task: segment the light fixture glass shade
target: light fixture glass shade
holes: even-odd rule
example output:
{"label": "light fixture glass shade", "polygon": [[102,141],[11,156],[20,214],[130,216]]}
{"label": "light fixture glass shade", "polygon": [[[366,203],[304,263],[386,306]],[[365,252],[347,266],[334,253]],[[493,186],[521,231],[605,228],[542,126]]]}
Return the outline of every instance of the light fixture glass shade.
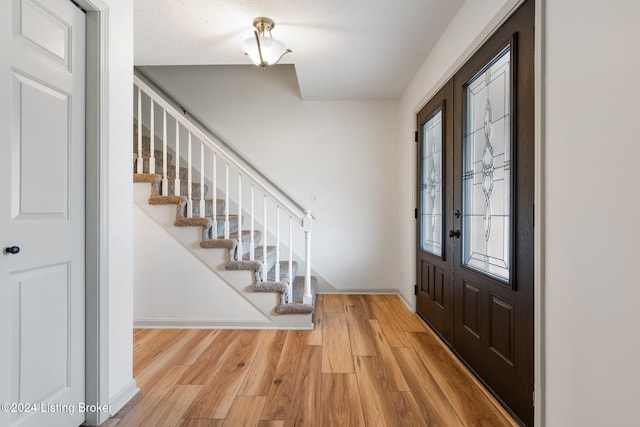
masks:
{"label": "light fixture glass shade", "polygon": [[271,35],[271,29],[276,25],[271,19],[262,17],[254,19],[254,26],[256,30],[253,37],[247,39],[242,42],[241,47],[247,56],[248,55],[254,64],[260,67],[265,68],[276,64],[286,53],[291,53],[290,49],[285,48],[284,44],[278,40],[274,39]]}
{"label": "light fixture glass shade", "polygon": [[244,41],[241,46],[244,51],[250,58],[254,64],[264,68],[276,64],[284,54],[288,53],[290,51],[285,48],[283,43],[271,37],[258,36],[262,54],[262,62],[261,60],[257,42],[255,37],[249,38]]}

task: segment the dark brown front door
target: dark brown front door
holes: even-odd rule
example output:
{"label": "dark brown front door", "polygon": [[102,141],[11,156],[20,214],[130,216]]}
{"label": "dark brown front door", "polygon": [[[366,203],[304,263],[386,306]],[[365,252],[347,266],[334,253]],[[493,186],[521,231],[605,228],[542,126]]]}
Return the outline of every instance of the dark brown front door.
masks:
{"label": "dark brown front door", "polygon": [[[438,264],[431,256],[418,255],[418,311],[440,334],[460,357],[525,425],[533,425],[533,295],[534,112],[534,74],[533,57],[534,1],[526,1],[453,77],[453,116],[450,172],[445,172],[445,181],[451,180],[451,208],[445,203],[444,217],[449,219],[444,246],[451,250],[444,255],[452,260]],[[421,294],[423,288],[431,289],[432,270],[445,269],[449,267],[443,276],[450,275],[452,306],[439,311],[437,305]],[[440,319],[450,313],[451,325]]]}
{"label": "dark brown front door", "polygon": [[452,175],[453,160],[452,151],[453,129],[453,85],[450,81],[434,96],[418,115],[418,205],[417,278],[417,310],[447,342],[451,342],[453,327],[453,294],[451,278],[451,250],[447,233],[452,223],[453,182]]}
{"label": "dark brown front door", "polygon": [[454,207],[463,213],[452,223],[456,234],[453,262],[454,290],[454,348],[489,387],[529,426],[533,421],[533,280],[534,122],[533,47],[534,2],[530,0],[522,6],[501,28],[461,69],[454,78],[454,99],[458,100],[454,121]]}

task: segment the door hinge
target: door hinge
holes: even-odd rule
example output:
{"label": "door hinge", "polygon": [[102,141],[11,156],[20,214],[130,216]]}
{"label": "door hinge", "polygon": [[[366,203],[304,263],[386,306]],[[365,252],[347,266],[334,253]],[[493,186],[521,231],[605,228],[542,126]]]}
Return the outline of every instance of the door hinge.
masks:
{"label": "door hinge", "polygon": [[418,289],[419,289],[417,284],[415,285],[414,286],[414,295],[416,295],[417,296],[419,292]]}
{"label": "door hinge", "polygon": [[415,131],[414,136],[414,141],[417,142],[418,142],[418,131]]}
{"label": "door hinge", "polygon": [[414,210],[414,219],[417,219],[418,217],[418,210],[416,207]]}

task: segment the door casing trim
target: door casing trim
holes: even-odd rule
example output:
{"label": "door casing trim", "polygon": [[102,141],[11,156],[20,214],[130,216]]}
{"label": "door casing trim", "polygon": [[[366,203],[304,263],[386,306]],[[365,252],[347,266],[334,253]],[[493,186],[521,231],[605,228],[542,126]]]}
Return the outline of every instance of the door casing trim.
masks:
{"label": "door casing trim", "polygon": [[[107,218],[108,194],[108,158],[107,154],[108,130],[108,67],[109,51],[108,47],[109,13],[109,6],[101,0],[74,0],[86,11],[86,89],[85,190],[85,369],[85,404],[103,408],[109,404],[109,391],[108,376],[109,372],[108,323],[108,222]],[[86,425],[98,425],[109,419],[109,413],[97,411],[86,413]]]}

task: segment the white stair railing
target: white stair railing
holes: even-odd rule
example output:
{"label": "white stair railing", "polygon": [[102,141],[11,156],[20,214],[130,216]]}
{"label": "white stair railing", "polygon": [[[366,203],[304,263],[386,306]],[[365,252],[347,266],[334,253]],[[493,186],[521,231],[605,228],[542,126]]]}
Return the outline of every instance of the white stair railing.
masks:
{"label": "white stair railing", "polygon": [[[148,173],[155,173],[155,153],[156,121],[162,121],[162,195],[169,195],[168,156],[173,155],[175,167],[174,185],[175,189],[173,195],[181,195],[181,162],[186,161],[187,187],[187,203],[185,217],[194,216],[193,196],[193,172],[200,178],[200,194],[197,198],[199,217],[206,217],[205,180],[212,188],[210,192],[213,198],[211,215],[212,225],[211,238],[229,238],[236,235],[237,243],[236,260],[241,260],[247,251],[247,259],[255,260],[256,240],[255,236],[257,229],[262,231],[262,261],[267,262],[269,248],[266,241],[273,239],[275,248],[274,281],[280,281],[281,248],[286,246],[288,253],[288,269],[289,286],[285,302],[293,303],[293,259],[296,247],[303,253],[304,265],[304,286],[303,304],[312,304],[311,281],[311,245],[312,217],[310,212],[289,201],[258,172],[253,171],[220,141],[184,114],[172,101],[168,100],[146,80],[134,74],[137,120],[137,146],[136,173],[143,173],[143,121],[150,133],[151,148]],[[186,136],[187,151],[185,160],[180,159],[181,134]],[[224,198],[224,214],[219,218],[217,214],[218,207],[217,199],[222,191]],[[280,215],[287,217],[289,233],[280,233]],[[263,197],[262,219],[255,211],[255,198]],[[243,244],[243,218],[248,222],[248,246]],[[232,178],[237,182],[237,192],[230,193]],[[200,142],[200,150],[192,150],[193,139]],[[218,224],[223,221],[224,228],[222,235],[218,237]],[[175,129],[175,138],[171,142],[169,137],[171,128]],[[266,270],[261,280],[268,280]],[[249,206],[249,211],[243,211],[243,206]],[[235,234],[232,230],[232,223],[235,224]]]}

